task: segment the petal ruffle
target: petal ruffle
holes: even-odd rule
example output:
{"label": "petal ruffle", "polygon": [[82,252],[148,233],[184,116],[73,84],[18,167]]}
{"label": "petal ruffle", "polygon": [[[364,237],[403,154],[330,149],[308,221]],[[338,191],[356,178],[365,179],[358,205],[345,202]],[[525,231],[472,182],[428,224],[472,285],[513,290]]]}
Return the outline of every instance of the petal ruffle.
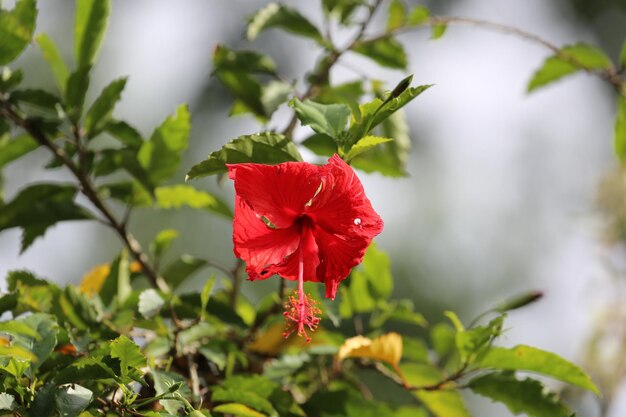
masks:
{"label": "petal ruffle", "polygon": [[237,257],[245,261],[250,280],[269,278],[272,274],[271,267],[277,264],[281,264],[297,250],[300,244],[300,230],[296,225],[283,229],[273,229],[267,226],[257,215],[247,202],[236,195],[235,210],[235,219],[233,229],[234,252]]}
{"label": "petal ruffle", "polygon": [[279,229],[286,228],[292,225],[295,219],[303,213],[305,206],[313,197],[319,188],[321,180],[321,168],[312,164],[301,162],[288,162],[272,166],[252,163],[232,164],[227,165],[229,172],[229,178],[234,179],[236,194],[241,198],[246,201],[259,216],[264,216]]}

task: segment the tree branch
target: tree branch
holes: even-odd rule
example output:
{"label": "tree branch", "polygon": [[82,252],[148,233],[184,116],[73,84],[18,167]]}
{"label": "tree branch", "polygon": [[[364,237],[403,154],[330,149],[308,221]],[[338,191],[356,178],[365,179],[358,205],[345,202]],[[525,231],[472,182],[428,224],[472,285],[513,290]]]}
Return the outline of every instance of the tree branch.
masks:
{"label": "tree branch", "polygon": [[117,220],[111,211],[100,198],[88,175],[71,158],[64,149],[58,146],[41,130],[27,119],[19,115],[11,105],[4,98],[0,96],[0,114],[30,134],[38,143],[46,148],[69,169],[80,185],[80,191],[95,207],[105,218],[108,226],[112,228],[118,235],[133,257],[140,264],[142,269],[154,287],[164,292],[170,291],[166,283],[151,266],[148,258],[138,242],[128,231],[125,224]]}

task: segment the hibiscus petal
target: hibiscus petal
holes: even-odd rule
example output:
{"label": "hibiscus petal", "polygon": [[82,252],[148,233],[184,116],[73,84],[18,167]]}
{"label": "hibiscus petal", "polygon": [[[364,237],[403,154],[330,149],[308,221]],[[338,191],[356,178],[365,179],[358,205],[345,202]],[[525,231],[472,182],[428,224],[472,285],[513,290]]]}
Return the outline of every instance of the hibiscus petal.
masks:
{"label": "hibiscus petal", "polygon": [[323,228],[317,227],[313,231],[317,245],[320,262],[316,272],[318,280],[325,283],[326,287],[326,298],[335,299],[338,284],[348,276],[352,268],[361,262],[367,248],[371,242],[372,238],[360,237],[347,238],[344,236],[326,232]]}
{"label": "hibiscus petal", "polygon": [[300,234],[299,227],[293,226],[283,229],[274,229],[267,226],[257,215],[246,201],[237,196],[235,204],[235,219],[233,232],[234,252],[237,257],[245,261],[250,280],[269,278],[274,273],[270,271],[273,265],[284,263],[286,258],[293,254],[300,245]]}
{"label": "hibiscus petal", "polygon": [[311,216],[316,225],[322,227],[329,233],[342,235],[347,239],[358,237],[371,239],[380,233],[383,228],[383,221],[373,209],[371,203],[365,194],[362,184],[352,169],[335,154],[323,168],[326,172],[322,188],[312,201],[311,206],[307,208],[307,214]]}
{"label": "hibiscus petal", "polygon": [[278,228],[286,228],[292,225],[295,219],[303,213],[305,206],[316,193],[320,185],[321,168],[311,164],[301,162],[297,163],[289,162],[272,166],[252,163],[232,164],[227,165],[229,172],[229,178],[234,179],[236,194],[247,202],[258,215],[266,217],[270,222]]}

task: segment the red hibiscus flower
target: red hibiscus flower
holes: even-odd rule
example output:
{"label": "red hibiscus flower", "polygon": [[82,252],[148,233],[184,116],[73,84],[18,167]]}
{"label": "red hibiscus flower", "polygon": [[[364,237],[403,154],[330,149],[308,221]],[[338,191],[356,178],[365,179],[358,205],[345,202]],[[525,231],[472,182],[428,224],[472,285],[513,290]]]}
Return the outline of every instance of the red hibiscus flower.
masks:
{"label": "red hibiscus flower", "polygon": [[229,178],[234,180],[236,194],[233,238],[235,255],[246,262],[247,272],[250,280],[265,279],[275,274],[289,280],[298,280],[298,291],[288,300],[285,317],[294,324],[286,333],[286,337],[297,329],[298,334],[306,337],[305,325],[313,331],[319,321],[319,311],[309,297],[304,294],[303,281],[323,282],[326,287],[326,297],[334,300],[339,282],[347,277],[353,267],[360,263],[368,246],[374,237],[382,231],[383,221],[373,209],[356,174],[338,155],[334,155],[326,165],[318,166],[303,162],[287,162],[272,166],[252,163],[228,164]]}

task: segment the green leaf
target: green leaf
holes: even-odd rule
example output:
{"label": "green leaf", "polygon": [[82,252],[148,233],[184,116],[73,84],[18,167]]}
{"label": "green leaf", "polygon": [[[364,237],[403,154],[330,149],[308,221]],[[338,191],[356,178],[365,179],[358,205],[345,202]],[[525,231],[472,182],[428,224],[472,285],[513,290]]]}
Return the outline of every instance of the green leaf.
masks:
{"label": "green leaf", "polygon": [[405,70],[408,64],[408,60],[402,44],[392,37],[390,36],[370,41],[363,41],[359,42],[354,46],[353,51],[371,59],[380,65],[388,68]]}
{"label": "green leaf", "polygon": [[182,255],[181,257],[168,265],[163,272],[163,277],[172,289],[176,288],[185,280],[194,273],[208,265],[207,261],[188,255]]}
{"label": "green leaf", "polygon": [[413,26],[417,26],[425,23],[429,20],[430,16],[430,12],[428,8],[424,6],[416,6],[410,11],[408,18],[408,25]]}
{"label": "green leaf", "polygon": [[230,402],[242,404],[252,408],[273,417],[278,417],[278,414],[270,402],[266,399],[253,392],[246,391],[241,389],[225,389],[220,387],[214,390],[211,399],[214,402]]}
{"label": "green leaf", "polygon": [[62,417],[77,417],[80,413],[86,409],[91,402],[93,395],[92,391],[77,384],[67,384],[67,385],[59,387],[55,395],[55,399],[56,407]]}
{"label": "green leaf", "polygon": [[122,334],[116,339],[112,341],[110,345],[111,357],[120,359],[120,368],[122,376],[127,376],[130,369],[135,369],[137,370],[142,367],[146,366],[146,358],[141,352],[140,348],[132,341]]}
{"label": "green leaf", "polygon": [[404,26],[407,22],[407,16],[406,5],[400,0],[392,0],[389,6],[388,13],[386,28],[388,32],[399,28]]}
{"label": "green leaf", "polygon": [[150,250],[155,258],[160,258],[164,252],[169,249],[173,241],[179,236],[179,232],[175,229],[165,229],[160,231],[150,245]]}
{"label": "green leaf", "polygon": [[323,45],[324,41],[319,31],[314,25],[296,10],[286,6],[275,3],[271,3],[264,8],[258,11],[251,19],[248,24],[247,34],[248,40],[253,41],[262,32],[271,28],[280,28],[297,35],[310,38]]}
{"label": "green leaf", "polygon": [[371,149],[381,144],[393,141],[393,139],[374,136],[366,136],[358,140],[357,143],[352,146],[348,152],[343,158],[348,162],[358,155]]}
{"label": "green leaf", "polygon": [[221,150],[211,153],[206,160],[192,167],[187,176],[187,180],[209,175],[218,174],[227,172],[226,164],[254,162],[254,163],[273,164],[291,161],[301,161],[302,158],[298,151],[296,146],[291,140],[280,134],[267,132],[257,134],[241,136],[228,142]]}
{"label": "green leaf", "polygon": [[217,45],[214,50],[213,57],[213,64],[216,71],[230,71],[252,73],[258,73],[272,75],[276,75],[277,69],[275,62],[269,56],[253,51],[238,51],[232,50],[222,45]]}
{"label": "green leaf", "polygon": [[55,42],[47,35],[42,33],[37,35],[35,39],[42,51],[43,56],[49,65],[51,69],[57,86],[62,95],[64,95],[68,77],[69,77],[69,71],[67,66],[61,55]]}
{"label": "green leaf", "polygon": [[39,145],[31,136],[24,134],[26,135],[21,135],[13,139],[9,139],[8,135],[4,137],[0,137],[0,169],[9,163],[20,158],[30,152],[36,149]]}
{"label": "green leaf", "polygon": [[371,152],[357,156],[352,162],[352,166],[366,172],[378,172],[386,176],[395,177],[407,176],[406,167],[409,158],[412,145],[412,141],[409,135],[409,129],[404,110],[399,110],[392,114],[379,125],[382,136],[395,139],[369,151]]}
{"label": "green leaf", "polygon": [[91,214],[81,207],[77,206],[74,201],[77,191],[73,185],[46,184],[37,184],[24,189],[10,202],[3,206],[0,212],[0,231],[15,227],[22,227],[23,233],[21,252],[25,251],[37,237],[42,236],[48,228],[61,221],[76,220],[84,220],[92,218]]}
{"label": "green leaf", "polygon": [[430,335],[431,342],[435,351],[439,357],[443,357],[449,354],[455,347],[455,337],[456,331],[447,323],[438,323],[431,328]]}
{"label": "green leaf", "polygon": [[212,290],[216,281],[216,277],[213,273],[207,280],[204,285],[200,295],[201,303],[201,319],[204,320],[206,319],[206,308],[208,304]]}
{"label": "green leaf", "polygon": [[[150,371],[154,379],[154,385],[157,395],[168,393],[170,393],[172,388],[179,385],[178,392],[185,398],[189,398],[192,394],[187,386],[187,382],[185,378],[178,374],[171,372],[167,372],[152,370]],[[159,400],[160,404],[164,407],[167,412],[176,416],[181,415],[177,412],[186,405],[181,401],[175,400]]]}
{"label": "green leaf", "polygon": [[491,320],[487,326],[478,326],[465,330],[457,328],[455,339],[456,344],[460,357],[463,362],[472,361],[484,353],[486,349],[489,349],[494,339],[501,335],[504,316],[499,316]]}
{"label": "green leaf", "polygon": [[59,331],[59,327],[56,321],[50,315],[39,313],[34,314],[16,319],[17,322],[27,325],[37,334],[37,337],[16,333],[11,334],[13,338],[12,347],[22,348],[34,354],[37,359],[31,365],[33,369],[38,368],[51,354],[57,342],[57,335]]}
{"label": "green leaf", "polygon": [[532,92],[538,88],[544,86],[576,72],[580,70],[586,70],[590,71],[608,69],[612,67],[611,61],[604,52],[592,46],[581,43],[568,46],[563,48],[556,54],[548,58],[541,67],[536,71],[528,85],[528,92]]}
{"label": "green leaf", "polygon": [[215,196],[205,191],[198,190],[192,186],[188,185],[175,185],[173,186],[164,186],[155,188],[156,203],[159,208],[164,209],[178,209],[185,206],[197,209],[203,209],[213,213],[221,215],[232,220],[233,215],[232,210],[223,202]]}
{"label": "green leaf", "polygon": [[303,141],[302,145],[316,154],[316,155],[329,157],[338,152],[337,145],[333,139],[329,136],[323,134],[319,134],[315,133]]}
{"label": "green leaf", "polygon": [[332,18],[336,18],[340,23],[344,24],[348,24],[352,15],[356,9],[360,6],[364,4],[364,0],[323,0],[323,7],[325,14]]}
{"label": "green leaf", "polygon": [[165,302],[161,297],[158,292],[154,289],[148,289],[141,292],[139,296],[138,310],[142,316],[147,319],[151,319],[159,313]]}
{"label": "green leaf", "polygon": [[570,417],[572,412],[559,402],[555,394],[547,392],[540,382],[532,379],[519,380],[509,373],[492,373],[470,380],[468,385],[473,392],[480,395],[502,403],[514,414],[518,415],[523,413],[531,417]]}
{"label": "green leaf", "polygon": [[17,0],[13,9],[9,11],[0,9],[0,65],[6,65],[15,59],[26,47],[30,41],[34,31],[37,13],[36,0]]}
{"label": "green leaf", "polygon": [[143,139],[140,133],[133,127],[127,123],[123,121],[109,121],[105,127],[106,132],[119,140],[123,144],[133,149],[139,149],[143,143]]}
{"label": "green leaf", "polygon": [[75,123],[79,121],[82,115],[84,102],[90,81],[90,66],[80,68],[76,71],[70,74],[67,80],[66,92],[65,99],[66,111],[70,119]]}
{"label": "green leaf", "polygon": [[353,117],[353,122],[350,127],[349,132],[350,142],[355,143],[369,132],[422,93],[428,89],[432,85],[420,85],[422,86],[408,88],[399,95],[398,97],[383,101],[377,98],[370,102],[364,104],[360,106],[360,118]]}
{"label": "green leaf", "polygon": [[307,99],[303,102],[295,97],[290,103],[295,110],[296,114],[302,125],[309,126],[316,132],[320,134],[324,134],[336,140],[340,138],[344,131],[351,113],[350,108],[344,104],[325,104],[317,103]]}
{"label": "green leaf", "polygon": [[231,115],[236,115],[249,112],[258,117],[262,122],[266,122],[268,116],[265,112],[265,108],[261,100],[262,92],[262,87],[260,83],[246,72],[240,71],[216,71],[217,78],[223,83],[236,99],[235,104],[231,110]]}
{"label": "green leaf", "polygon": [[626,159],[626,97],[619,95],[618,97],[617,110],[615,121],[614,132],[614,151],[619,160],[623,163]]}
{"label": "green leaf", "polygon": [[92,138],[99,134],[104,129],[111,119],[112,113],[116,103],[119,101],[122,92],[126,84],[127,78],[122,78],[113,81],[106,87],[103,90],[99,96],[92,105],[86,115],[84,124],[88,138]]}
{"label": "green leaf", "polygon": [[5,392],[1,392],[3,393],[0,393],[0,410],[6,410],[10,411],[14,410],[18,406],[13,395]]}
{"label": "green leaf", "polygon": [[281,81],[270,81],[270,82],[262,86],[260,100],[265,114],[269,117],[276,111],[281,104],[285,103],[294,92],[294,87],[289,83]]}
{"label": "green leaf", "polygon": [[445,33],[447,29],[447,25],[445,23],[437,22],[432,26],[431,37],[431,39],[436,40],[442,37]]}
{"label": "green leaf", "polygon": [[234,403],[225,404],[219,405],[213,408],[213,412],[225,414],[228,414],[239,417],[266,417],[266,415],[258,412],[251,408],[245,405],[241,404]]}
{"label": "green leaf", "polygon": [[141,167],[145,169],[152,184],[156,185],[172,177],[176,172],[180,163],[181,158],[180,153],[187,148],[190,129],[190,116],[186,105],[181,105],[177,109],[175,114],[167,118],[154,132],[149,140],[143,143],[137,155]]}
{"label": "green leaf", "polygon": [[[439,390],[435,391],[421,390],[417,390],[412,393],[436,417],[470,417],[459,391],[447,390]],[[441,371],[429,365],[409,363],[399,365],[405,378],[406,382],[413,386],[428,386],[437,384],[444,379]]]}
{"label": "green leaf", "polygon": [[519,345],[513,348],[492,347],[481,359],[479,363],[479,367],[515,371],[524,371],[533,372],[554,378],[599,394],[598,388],[594,385],[589,376],[582,371],[579,367],[564,359],[554,353],[528,346],[523,345]]}
{"label": "green leaf", "polygon": [[79,68],[90,66],[93,64],[104,35],[110,10],[110,0],[76,0],[76,11],[74,31],[74,54],[77,66]]}

